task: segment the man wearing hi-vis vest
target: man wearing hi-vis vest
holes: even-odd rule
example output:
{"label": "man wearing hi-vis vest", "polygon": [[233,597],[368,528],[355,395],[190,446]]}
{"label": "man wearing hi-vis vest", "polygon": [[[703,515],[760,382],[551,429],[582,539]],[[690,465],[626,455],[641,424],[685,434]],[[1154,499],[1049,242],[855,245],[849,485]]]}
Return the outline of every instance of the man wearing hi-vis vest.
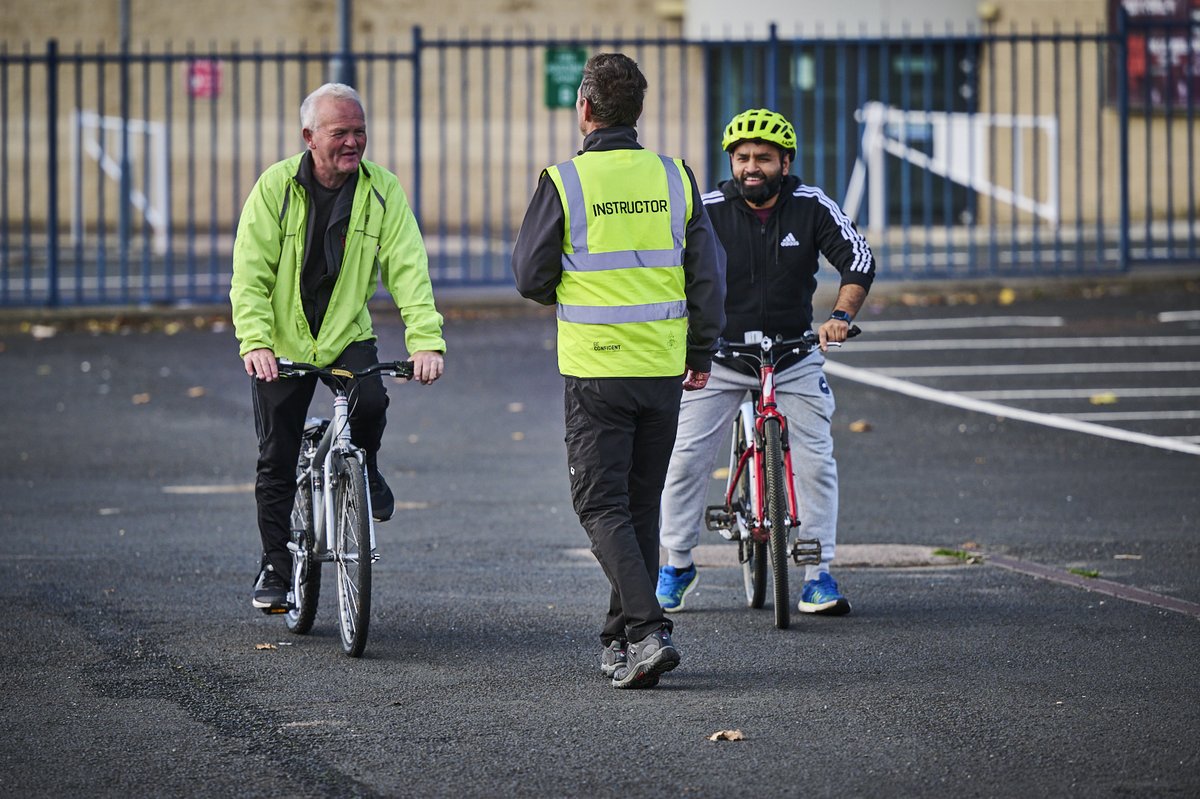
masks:
{"label": "man wearing hi-vis vest", "polygon": [[705,212],[694,176],[684,162],[645,150],[637,142],[636,129],[647,84],[636,63],[623,54],[595,54],[586,63],[576,105],[584,147],[575,158],[544,170],[514,246],[512,269],[521,295],[557,309],[558,363],[565,382],[565,434],[572,502],[612,589],[607,617],[601,633],[601,671],[618,688],[650,688],[681,661],[671,636],[673,627],[655,596],[659,553],[659,504],[675,436],[682,391],[702,388],[706,383],[717,338],[724,325],[725,257]]}

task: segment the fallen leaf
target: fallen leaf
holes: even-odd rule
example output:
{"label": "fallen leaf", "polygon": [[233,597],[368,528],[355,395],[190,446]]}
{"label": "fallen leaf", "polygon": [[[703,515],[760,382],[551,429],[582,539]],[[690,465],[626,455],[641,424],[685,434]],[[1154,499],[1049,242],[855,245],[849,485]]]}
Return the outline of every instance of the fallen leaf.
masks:
{"label": "fallen leaf", "polygon": [[507,404],[507,410],[512,413],[519,413],[523,411],[524,407],[523,403],[519,402],[512,402]]}
{"label": "fallen leaf", "polygon": [[194,386],[189,388],[187,393],[190,398],[197,398],[205,396],[207,392],[205,388],[201,386]]}
{"label": "fallen leaf", "polygon": [[183,326],[180,322],[172,321],[164,325],[163,331],[166,335],[171,336],[175,335],[182,330]]}
{"label": "fallen leaf", "polygon": [[868,421],[861,419],[849,423],[849,428],[850,432],[859,433],[868,432],[872,430],[872,426]]}
{"label": "fallen leaf", "polygon": [[30,335],[36,340],[43,340],[53,337],[57,332],[57,327],[50,325],[34,324],[29,327]]}
{"label": "fallen leaf", "polygon": [[998,299],[998,303],[1003,306],[1011,305],[1016,299],[1016,292],[1010,288],[1004,288],[999,292]]}
{"label": "fallen leaf", "polygon": [[512,441],[520,441],[524,440],[525,436],[524,432],[516,431],[511,434]]}
{"label": "fallen leaf", "polygon": [[276,645],[272,643],[259,643],[255,645],[255,650],[272,650],[277,649]]}
{"label": "fallen leaf", "polygon": [[733,730],[721,730],[707,737],[709,741],[736,741],[745,740],[745,735],[739,730],[735,729]]}
{"label": "fallen leaf", "polygon": [[1116,394],[1112,392],[1102,392],[1092,395],[1089,399],[1090,404],[1095,405],[1110,405],[1118,403],[1118,398]]}
{"label": "fallen leaf", "polygon": [[148,404],[151,398],[149,393],[141,393],[133,395],[132,400],[133,404],[138,405]]}

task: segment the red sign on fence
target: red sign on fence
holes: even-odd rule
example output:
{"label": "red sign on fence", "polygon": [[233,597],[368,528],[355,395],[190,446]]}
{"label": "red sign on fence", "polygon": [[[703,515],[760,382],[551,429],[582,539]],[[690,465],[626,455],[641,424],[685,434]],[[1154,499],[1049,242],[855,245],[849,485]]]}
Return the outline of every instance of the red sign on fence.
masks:
{"label": "red sign on fence", "polygon": [[222,69],[220,61],[210,60],[197,60],[188,63],[186,77],[188,94],[194,98],[211,99],[219,96],[222,86]]}
{"label": "red sign on fence", "polygon": [[[1200,0],[1110,0],[1110,30],[1117,30],[1118,16],[1122,10],[1127,14],[1127,52],[1126,63],[1130,107],[1136,110],[1186,109],[1200,103]],[[1115,79],[1110,88],[1110,99],[1116,100]]]}

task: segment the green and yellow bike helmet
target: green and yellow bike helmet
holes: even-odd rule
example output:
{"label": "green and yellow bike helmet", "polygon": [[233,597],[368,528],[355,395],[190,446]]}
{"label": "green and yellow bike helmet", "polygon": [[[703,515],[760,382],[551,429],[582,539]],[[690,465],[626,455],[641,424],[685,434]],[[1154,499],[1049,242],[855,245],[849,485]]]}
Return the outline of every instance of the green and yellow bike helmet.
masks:
{"label": "green and yellow bike helmet", "polygon": [[733,117],[725,129],[722,141],[723,150],[727,152],[739,143],[749,140],[760,140],[773,144],[787,152],[792,160],[796,156],[796,137],[794,129],[790,122],[779,113],[763,108],[745,110]]}

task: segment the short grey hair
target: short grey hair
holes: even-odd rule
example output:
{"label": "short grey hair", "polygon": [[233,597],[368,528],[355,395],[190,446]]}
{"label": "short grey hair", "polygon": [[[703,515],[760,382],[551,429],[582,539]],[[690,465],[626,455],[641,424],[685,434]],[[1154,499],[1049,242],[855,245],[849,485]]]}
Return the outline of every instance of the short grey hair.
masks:
{"label": "short grey hair", "polygon": [[359,108],[365,111],[361,98],[357,91],[349,85],[331,82],[322,85],[308,95],[301,104],[300,111],[300,120],[302,129],[314,130],[316,125],[315,110],[318,100],[329,98],[337,100],[349,100],[358,104]]}

